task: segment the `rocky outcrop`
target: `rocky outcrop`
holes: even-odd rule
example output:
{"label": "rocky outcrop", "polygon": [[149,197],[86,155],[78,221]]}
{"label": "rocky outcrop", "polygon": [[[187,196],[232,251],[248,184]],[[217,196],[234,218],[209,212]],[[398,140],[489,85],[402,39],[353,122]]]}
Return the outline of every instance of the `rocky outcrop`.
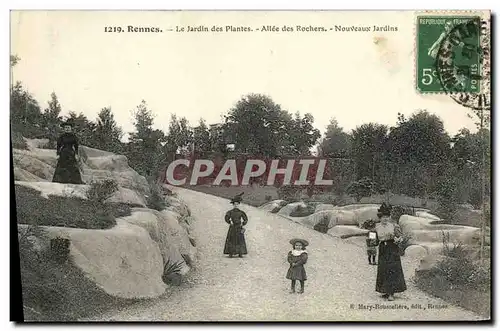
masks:
{"label": "rocky outcrop", "polygon": [[[82,162],[82,179],[87,185],[94,181],[100,181],[104,179],[113,179],[122,187],[137,191],[142,194],[148,194],[150,190],[147,181],[144,177],[139,175],[136,171],[129,167],[127,158],[122,155],[117,155],[112,153],[91,148],[84,146],[79,146]],[[13,156],[15,168],[24,170],[40,178],[45,181],[51,181],[53,176],[57,161],[56,150],[38,148],[48,141],[42,139],[34,140],[27,139],[29,150],[13,150]],[[18,170],[18,176],[23,174]]]}
{"label": "rocky outcrop", "polygon": [[[51,182],[57,161],[55,150],[44,149],[47,140],[33,140],[27,139],[28,150],[13,150],[16,185],[26,186],[39,191],[42,197],[59,196],[86,199],[90,182],[113,178],[118,183],[118,189],[107,201],[123,203],[133,207],[131,215],[117,219],[114,228],[101,230],[43,226],[49,237],[61,236],[70,240],[70,254],[76,266],[108,294],[124,298],[147,298],[160,296],[167,287],[162,279],[165,270],[174,265],[180,265],[180,274],[186,274],[190,269],[190,264],[196,260],[195,238],[190,234],[190,224],[194,221],[186,204],[174,195],[165,195],[166,209],[161,212],[147,208],[147,199],[150,193],[150,189],[146,179],[130,168],[126,157],[80,145],[82,161],[82,178],[87,185],[64,184]],[[17,208],[23,208],[22,201],[17,201]]]}
{"label": "rocky outcrop", "polygon": [[[117,220],[117,225],[111,229],[101,230],[95,230],[59,227],[43,227],[47,234],[48,238],[62,237],[71,240],[70,255],[75,265],[79,267],[85,274],[91,280],[108,294],[122,298],[152,298],[163,294],[167,286],[162,282],[163,268],[163,258],[158,245],[144,228],[123,220]],[[42,242],[42,246],[48,246],[49,242]]]}

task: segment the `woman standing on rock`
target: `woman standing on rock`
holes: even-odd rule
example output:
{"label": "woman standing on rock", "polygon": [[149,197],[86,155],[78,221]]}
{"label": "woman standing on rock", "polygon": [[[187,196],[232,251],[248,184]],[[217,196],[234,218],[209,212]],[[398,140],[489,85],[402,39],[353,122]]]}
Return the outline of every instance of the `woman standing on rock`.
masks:
{"label": "woman standing on rock", "polygon": [[248,219],[247,214],[237,207],[242,200],[241,195],[232,198],[231,203],[233,204],[234,208],[227,212],[225,216],[225,222],[230,224],[225,243],[224,254],[228,254],[231,259],[234,255],[238,255],[241,259],[242,255],[247,254],[247,249],[244,234],[244,230],[243,226],[247,225]]}
{"label": "woman standing on rock", "polygon": [[385,209],[381,208],[377,216],[380,218],[380,222],[376,225],[375,229],[379,242],[379,253],[377,273],[376,284],[376,291],[383,294],[389,301],[394,301],[394,293],[399,293],[404,291],[407,289],[401,263],[399,246],[396,243],[401,235],[401,231],[399,226],[390,220],[390,211]]}
{"label": "woman standing on rock", "polygon": [[63,124],[64,132],[59,137],[57,141],[57,152],[58,159],[52,182],[78,184],[83,184],[78,165],[79,159],[78,148],[79,146],[77,137],[72,131],[73,123],[68,121]]}

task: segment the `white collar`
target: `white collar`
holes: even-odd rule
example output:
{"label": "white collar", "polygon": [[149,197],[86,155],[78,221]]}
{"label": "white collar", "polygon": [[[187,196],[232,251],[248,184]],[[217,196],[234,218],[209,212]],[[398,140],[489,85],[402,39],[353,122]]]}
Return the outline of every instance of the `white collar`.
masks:
{"label": "white collar", "polygon": [[299,250],[301,251],[293,249],[292,252],[291,250],[292,255],[297,256],[299,256],[304,253],[307,254],[307,251],[305,250]]}

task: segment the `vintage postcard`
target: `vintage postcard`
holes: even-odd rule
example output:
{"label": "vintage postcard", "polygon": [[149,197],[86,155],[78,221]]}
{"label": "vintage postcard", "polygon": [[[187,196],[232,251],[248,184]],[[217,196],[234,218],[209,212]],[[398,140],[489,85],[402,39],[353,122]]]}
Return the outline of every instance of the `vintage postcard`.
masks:
{"label": "vintage postcard", "polygon": [[234,321],[273,322],[484,321],[491,320],[491,246],[490,11],[159,11],[11,11],[11,67],[10,123],[16,209],[10,228],[18,234],[18,248],[10,252],[19,269],[13,271],[12,296],[23,299],[10,309],[19,311],[22,321],[136,321],[167,322]]}

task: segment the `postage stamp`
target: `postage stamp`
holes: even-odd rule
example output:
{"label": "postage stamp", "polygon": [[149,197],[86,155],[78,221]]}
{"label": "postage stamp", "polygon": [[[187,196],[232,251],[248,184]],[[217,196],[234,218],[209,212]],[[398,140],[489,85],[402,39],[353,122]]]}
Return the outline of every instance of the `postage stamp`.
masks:
{"label": "postage stamp", "polygon": [[481,92],[480,75],[481,66],[480,37],[480,18],[476,16],[417,16],[416,87],[420,93],[437,93],[456,92],[477,93]]}

